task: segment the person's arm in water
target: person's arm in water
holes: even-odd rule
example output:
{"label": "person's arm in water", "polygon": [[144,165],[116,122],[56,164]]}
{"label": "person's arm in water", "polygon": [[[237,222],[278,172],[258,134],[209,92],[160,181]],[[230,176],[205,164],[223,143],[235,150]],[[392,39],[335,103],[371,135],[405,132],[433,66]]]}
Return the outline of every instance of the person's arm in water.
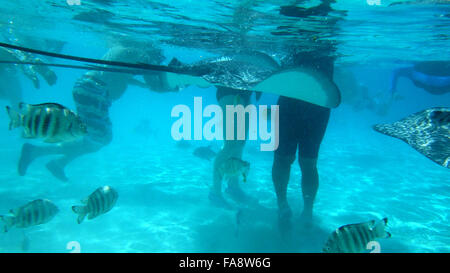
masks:
{"label": "person's arm in water", "polygon": [[[40,74],[50,86],[51,86],[55,84],[57,80],[57,76],[55,72],[48,67],[50,66],[38,65],[32,65],[31,69],[36,73]],[[28,61],[36,63],[43,63],[43,62],[40,58],[29,56],[29,57]]]}
{"label": "person's arm in water", "polygon": [[391,77],[391,81],[389,93],[393,96],[397,92],[396,87],[397,89],[397,83],[399,78],[402,77],[410,77],[410,75],[412,71],[413,68],[411,67],[405,67],[407,68],[402,68],[396,69],[393,73]]}
{"label": "person's arm in water", "polygon": [[[23,74],[32,81],[35,88],[39,89],[40,85],[39,80],[37,74],[39,74],[46,80],[49,85],[55,84],[57,77],[55,73],[47,66],[35,65],[28,65],[26,66],[19,66]],[[28,62],[43,63],[40,59],[31,54],[26,54],[22,52],[17,51],[13,51],[2,49],[0,52],[0,56],[2,60],[17,62]]]}

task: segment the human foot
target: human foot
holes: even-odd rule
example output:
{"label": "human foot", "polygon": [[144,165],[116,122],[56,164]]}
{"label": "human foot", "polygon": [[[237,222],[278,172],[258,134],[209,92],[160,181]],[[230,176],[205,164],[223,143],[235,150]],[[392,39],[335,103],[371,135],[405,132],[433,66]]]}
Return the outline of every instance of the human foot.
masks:
{"label": "human foot", "polygon": [[300,218],[300,222],[301,226],[302,226],[309,229],[313,227],[314,225],[313,216],[312,211],[306,210],[304,210],[301,215]]}
{"label": "human foot", "polygon": [[282,233],[286,233],[290,231],[292,227],[292,220],[291,222],[292,216],[292,211],[288,204],[287,203],[279,206],[278,213],[278,222],[279,228]]}

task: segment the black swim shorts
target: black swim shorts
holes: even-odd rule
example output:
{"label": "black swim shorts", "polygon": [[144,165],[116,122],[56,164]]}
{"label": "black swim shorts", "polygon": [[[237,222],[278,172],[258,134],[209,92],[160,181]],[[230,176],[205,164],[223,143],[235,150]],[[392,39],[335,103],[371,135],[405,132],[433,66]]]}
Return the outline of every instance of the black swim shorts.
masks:
{"label": "black swim shorts", "polygon": [[319,106],[306,102],[286,97],[280,96],[278,101],[279,109],[279,144],[278,148],[275,152],[275,156],[291,157],[293,162],[295,159],[295,155],[298,146],[299,156],[303,158],[317,158],[321,142],[325,133],[330,114],[330,109]]}

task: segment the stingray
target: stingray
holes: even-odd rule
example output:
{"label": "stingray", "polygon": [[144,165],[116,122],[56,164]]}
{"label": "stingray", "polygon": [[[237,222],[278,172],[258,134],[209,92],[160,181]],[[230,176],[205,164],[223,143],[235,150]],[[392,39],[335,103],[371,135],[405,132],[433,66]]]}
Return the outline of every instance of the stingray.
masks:
{"label": "stingray", "polygon": [[72,65],[43,63],[39,64],[22,62],[0,61],[0,63],[43,65],[79,69],[110,71],[140,75],[153,71],[166,72],[168,83],[171,88],[195,85],[204,88],[212,86],[222,86],[239,90],[247,90],[280,95],[301,100],[327,108],[335,108],[340,104],[341,98],[339,89],[334,82],[319,71],[307,68],[281,68],[270,56],[256,52],[245,52],[202,61],[192,64],[185,65],[175,60],[167,66],[138,63],[131,63],[94,59],[48,52],[4,43],[0,43],[0,47],[10,48],[35,54],[48,56],[97,65]]}
{"label": "stingray", "polygon": [[375,130],[383,134],[397,138],[402,140],[422,154],[443,167],[450,168],[450,108],[446,107],[435,107],[411,115],[399,121],[388,124],[378,124],[373,127]]}

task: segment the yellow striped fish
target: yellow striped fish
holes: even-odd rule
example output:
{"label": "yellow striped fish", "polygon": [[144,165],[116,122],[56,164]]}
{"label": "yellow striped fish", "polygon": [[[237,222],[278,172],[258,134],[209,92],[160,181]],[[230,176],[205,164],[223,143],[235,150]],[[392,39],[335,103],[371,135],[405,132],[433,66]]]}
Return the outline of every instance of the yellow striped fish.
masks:
{"label": "yellow striped fish", "polygon": [[39,199],[28,203],[21,207],[14,209],[10,210],[10,215],[0,216],[0,220],[4,222],[4,232],[6,232],[12,227],[22,228],[26,228],[32,226],[43,224],[49,222],[60,210],[49,200],[43,199]]}
{"label": "yellow striped fish", "polygon": [[322,251],[325,253],[359,253],[367,251],[367,244],[370,242],[380,238],[387,238],[391,237],[391,234],[385,230],[388,219],[384,218],[377,223],[373,220],[368,222],[362,223],[345,225],[335,230],[330,236]]}
{"label": "yellow striped fish", "polygon": [[6,109],[11,120],[9,127],[10,130],[21,126],[24,128],[22,136],[25,138],[40,138],[44,140],[44,142],[51,143],[70,141],[75,140],[87,134],[86,126],[76,114],[67,108],[59,104],[53,103],[48,103],[33,105],[23,103],[19,103],[19,108],[22,114],[13,110],[7,106]]}
{"label": "yellow striped fish", "polygon": [[81,201],[86,206],[73,206],[72,210],[79,215],[77,220],[78,224],[82,223],[87,214],[89,220],[94,218],[111,210],[115,204],[118,198],[118,194],[112,187],[108,186],[104,186],[97,189],[90,195],[88,197]]}
{"label": "yellow striped fish", "polygon": [[242,174],[243,178],[243,182],[246,182],[246,179],[249,171],[250,165],[250,163],[248,162],[235,157],[231,157],[224,161],[219,168],[219,171],[222,176],[227,177],[233,177],[238,176]]}

